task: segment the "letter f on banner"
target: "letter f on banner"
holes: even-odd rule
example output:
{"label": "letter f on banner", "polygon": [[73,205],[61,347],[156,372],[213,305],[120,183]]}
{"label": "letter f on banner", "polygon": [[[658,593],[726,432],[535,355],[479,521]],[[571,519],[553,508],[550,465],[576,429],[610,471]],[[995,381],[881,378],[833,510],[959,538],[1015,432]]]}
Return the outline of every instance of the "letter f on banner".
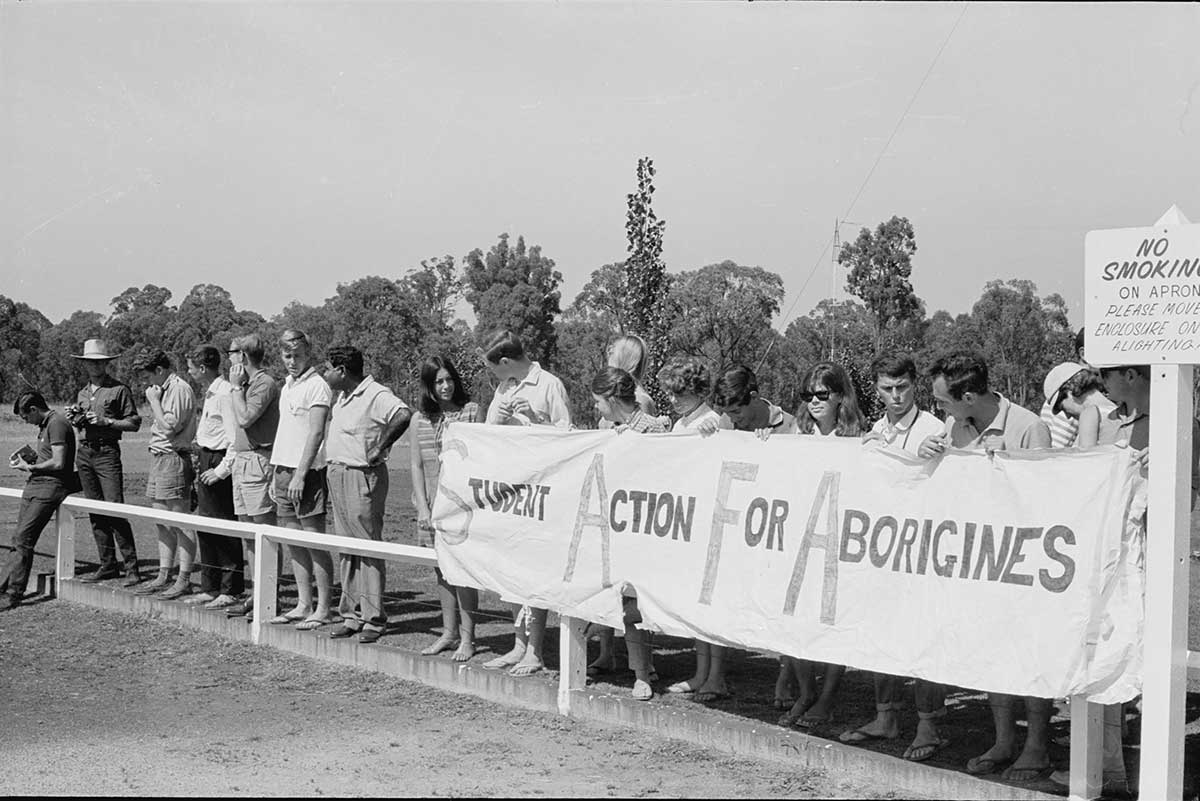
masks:
{"label": "letter f on banner", "polygon": [[[590,526],[599,527],[601,536],[602,585],[605,589],[611,586],[610,573],[610,531],[608,513],[609,504],[603,465],[603,454],[595,454],[584,478],[577,517],[569,547],[567,563],[563,576],[563,583],[572,581],[584,528]],[[588,512],[593,485],[597,487],[599,498],[599,513]]]}
{"label": "letter f on banner", "polygon": [[[823,548],[825,552],[824,581],[822,595],[820,622],[831,626],[835,621],[838,560],[839,546],[837,535],[838,531],[840,472],[831,471],[823,473],[807,522],[803,539],[799,547],[792,575],[787,588],[783,612],[788,615],[794,614],[806,570],[809,553],[812,548]],[[817,522],[822,506],[828,503],[827,527],[825,534],[816,534]]]}
{"label": "letter f on banner", "polygon": [[740,512],[730,509],[726,506],[733,481],[755,481],[760,466],[756,464],[736,462],[722,462],[718,484],[699,602],[710,606],[715,586],[723,541],[723,530],[726,525],[736,525],[740,518]]}

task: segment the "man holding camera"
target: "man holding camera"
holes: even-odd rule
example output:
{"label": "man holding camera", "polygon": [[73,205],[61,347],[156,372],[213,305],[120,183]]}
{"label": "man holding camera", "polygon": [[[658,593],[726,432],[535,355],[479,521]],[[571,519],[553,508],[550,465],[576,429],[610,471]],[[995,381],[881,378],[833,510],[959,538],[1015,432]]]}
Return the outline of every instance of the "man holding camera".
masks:
{"label": "man holding camera", "polygon": [[[141,421],[130,388],[108,374],[109,363],[115,358],[105,340],[89,339],[84,343],[83,354],[72,357],[83,362],[89,381],[79,392],[75,404],[66,408],[68,418],[78,432],[77,466],[84,496],[88,499],[124,503],[123,470],[120,442],[123,433],[139,431]],[[82,581],[97,582],[119,577],[115,550],[120,550],[125,572],[123,586],[130,587],[140,582],[135,542],[129,521],[123,518],[92,513],[90,517],[99,560],[99,570]]]}

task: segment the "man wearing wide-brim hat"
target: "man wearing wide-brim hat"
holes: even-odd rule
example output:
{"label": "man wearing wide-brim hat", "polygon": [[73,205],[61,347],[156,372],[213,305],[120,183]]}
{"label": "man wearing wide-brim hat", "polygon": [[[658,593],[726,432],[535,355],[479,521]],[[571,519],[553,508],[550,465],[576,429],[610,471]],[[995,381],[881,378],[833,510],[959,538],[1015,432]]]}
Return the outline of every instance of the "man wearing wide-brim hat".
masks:
{"label": "man wearing wide-brim hat", "polygon": [[[79,391],[74,408],[68,407],[68,417],[79,432],[76,458],[83,494],[90,499],[124,503],[123,470],[120,445],[122,433],[139,431],[141,422],[131,389],[108,374],[108,365],[117,356],[103,339],[89,339],[84,344],[82,354],[72,356],[84,365],[89,382]],[[140,582],[136,549],[129,520],[93,513],[90,517],[99,559],[99,570],[84,581],[96,582],[120,577],[115,550],[120,550],[125,570],[124,586],[132,586]]]}

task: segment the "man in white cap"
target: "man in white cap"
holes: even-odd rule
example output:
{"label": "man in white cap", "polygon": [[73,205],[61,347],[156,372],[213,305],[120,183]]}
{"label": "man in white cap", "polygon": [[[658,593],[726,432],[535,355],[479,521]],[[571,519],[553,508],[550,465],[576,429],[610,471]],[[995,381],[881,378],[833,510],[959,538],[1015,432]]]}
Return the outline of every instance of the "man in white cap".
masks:
{"label": "man in white cap", "polygon": [[[108,365],[115,357],[106,341],[99,339],[89,339],[84,344],[83,353],[72,357],[82,362],[88,376],[88,383],[78,393],[75,405],[68,408],[68,417],[78,431],[76,464],[84,496],[89,499],[124,503],[123,470],[120,442],[123,433],[139,431],[141,422],[131,389],[108,374]],[[97,582],[119,577],[115,550],[120,550],[125,572],[124,586],[133,586],[140,582],[135,542],[128,519],[92,513],[90,517],[99,560],[99,570],[82,581]]]}

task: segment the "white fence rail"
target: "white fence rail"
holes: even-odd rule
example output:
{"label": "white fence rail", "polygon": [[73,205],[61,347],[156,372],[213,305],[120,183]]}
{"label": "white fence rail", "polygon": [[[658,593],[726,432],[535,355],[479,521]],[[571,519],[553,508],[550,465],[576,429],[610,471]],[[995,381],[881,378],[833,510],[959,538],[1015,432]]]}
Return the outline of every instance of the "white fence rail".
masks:
{"label": "white fence rail", "polygon": [[[284,544],[432,567],[438,565],[434,550],[396,543],[378,542],[266,525],[229,521],[138,506],[85,499],[76,495],[64,500],[54,522],[57,535],[55,585],[59,590],[62,581],[75,576],[75,515],[94,513],[237,537],[247,542],[253,578],[253,604],[252,639],[260,644],[266,622],[275,616],[280,549]],[[1070,796],[1073,800],[1099,798],[1101,786],[1102,706],[1088,703],[1083,696],[1072,697]],[[587,621],[563,616],[560,626],[560,671],[557,706],[562,714],[570,714],[572,692],[586,687],[586,643],[584,632]],[[1200,652],[1188,651],[1187,660],[1188,678],[1200,678]],[[0,498],[21,499],[21,490],[0,487]]]}

